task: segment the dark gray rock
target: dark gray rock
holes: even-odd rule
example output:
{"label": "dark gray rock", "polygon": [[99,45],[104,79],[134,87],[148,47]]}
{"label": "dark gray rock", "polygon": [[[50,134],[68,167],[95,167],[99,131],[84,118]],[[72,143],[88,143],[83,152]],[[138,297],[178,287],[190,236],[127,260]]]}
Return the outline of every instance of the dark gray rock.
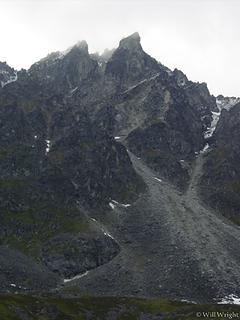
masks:
{"label": "dark gray rock", "polygon": [[144,52],[141,46],[140,41],[140,37],[138,33],[135,33],[120,41],[119,46],[114,52],[107,64],[105,72],[105,77],[106,75],[108,81],[112,81],[118,90],[127,89],[129,85],[133,85],[146,78],[148,78],[156,74],[160,69],[157,61]]}
{"label": "dark gray rock", "polygon": [[[229,112],[223,110],[216,132],[209,140],[212,150],[202,153],[207,141],[204,136],[213,118],[211,111],[217,111],[216,100],[209,92],[206,84],[190,82],[181,70],[172,71],[145,53],[141,46],[140,35],[136,33],[120,41],[118,49],[105,55],[89,54],[87,44],[84,40],[63,53],[55,52],[36,63],[28,70],[19,71],[15,79],[0,89],[0,242],[25,255],[15,262],[9,257],[9,263],[18,266],[20,260],[30,266],[29,257],[33,257],[38,264],[34,266],[42,278],[42,273],[51,274],[50,269],[67,278],[91,269],[86,277],[78,278],[81,292],[103,295],[129,295],[163,296],[180,299],[186,298],[204,302],[230,294],[239,293],[238,250],[239,244],[238,229],[216,218],[215,211],[207,208],[208,204],[229,216],[236,218],[239,205],[238,139],[239,135],[239,106],[231,108]],[[202,187],[202,199],[206,199],[206,206],[202,205],[198,192],[199,180]],[[18,280],[19,274],[17,267],[12,271],[11,278]],[[10,278],[5,278],[8,263],[3,274],[4,284],[9,285]],[[116,240],[106,235],[104,230],[110,230]],[[0,64],[1,70],[11,71],[7,66]],[[126,147],[141,159],[129,155]],[[30,283],[30,288],[46,288]]]}
{"label": "dark gray rock", "polygon": [[139,157],[148,163],[151,168],[152,168],[164,178],[171,181],[181,189],[185,188],[189,179],[189,173],[183,162],[186,157],[191,154],[191,145],[185,141],[183,134],[169,127],[167,123],[163,121],[153,124],[145,129],[135,129],[128,137],[128,144],[130,149]]}
{"label": "dark gray rock", "polygon": [[17,73],[14,69],[9,66],[8,66],[6,62],[0,62],[0,89],[6,85],[16,80],[17,78]]}
{"label": "dark gray rock", "polygon": [[234,223],[240,224],[239,210],[240,204],[240,172],[239,168],[240,150],[239,144],[240,126],[239,118],[240,116],[240,104],[237,104],[228,110],[223,110],[214,135],[213,136],[211,145],[212,149],[208,154],[204,167],[204,170],[201,181],[201,193],[204,200],[219,212],[231,219]]}
{"label": "dark gray rock", "polygon": [[50,270],[59,274],[65,278],[70,278],[87,271],[93,269],[110,261],[119,253],[120,249],[117,243],[112,238],[107,235],[97,236],[94,238],[88,235],[74,236],[70,234],[63,234],[51,239],[45,244],[42,250],[42,258],[43,262]]}
{"label": "dark gray rock", "polygon": [[32,259],[28,257],[22,253],[16,250],[0,245],[0,291],[16,292],[14,291],[26,292],[35,290],[36,291],[46,291],[57,286],[60,281],[60,277],[59,277],[50,271],[45,267],[38,264]]}

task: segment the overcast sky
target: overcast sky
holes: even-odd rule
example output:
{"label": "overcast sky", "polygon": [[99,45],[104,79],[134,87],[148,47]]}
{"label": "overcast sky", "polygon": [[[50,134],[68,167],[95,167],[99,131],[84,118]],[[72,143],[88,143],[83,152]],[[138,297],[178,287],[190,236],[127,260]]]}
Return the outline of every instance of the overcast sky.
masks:
{"label": "overcast sky", "polygon": [[63,50],[80,40],[87,40],[90,52],[102,51],[106,48],[116,47],[120,39],[136,31],[140,33],[144,50],[161,62],[172,69],[176,67],[184,71],[191,80],[202,82],[207,82],[210,90],[214,94],[219,94],[240,96],[240,84],[239,80],[240,62],[240,0],[234,0],[84,0],[0,0],[0,61],[6,61],[12,66],[18,69],[27,68],[32,64],[52,51]]}

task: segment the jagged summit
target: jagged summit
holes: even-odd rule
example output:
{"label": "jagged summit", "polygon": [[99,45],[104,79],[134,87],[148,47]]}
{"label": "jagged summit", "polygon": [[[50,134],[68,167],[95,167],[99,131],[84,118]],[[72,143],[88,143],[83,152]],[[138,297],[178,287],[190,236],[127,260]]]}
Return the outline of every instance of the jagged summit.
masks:
{"label": "jagged summit", "polygon": [[127,37],[122,39],[119,44],[119,47],[130,50],[137,50],[142,48],[140,42],[141,39],[139,34],[140,33],[136,32],[131,35]]}
{"label": "jagged summit", "polygon": [[88,52],[88,45],[86,41],[87,40],[80,40],[82,41],[78,41],[72,48],[73,50],[73,48],[77,48],[84,51]]}
{"label": "jagged summit", "polygon": [[130,35],[123,39],[121,40],[128,39],[135,40],[139,42],[140,42],[141,38],[138,32],[134,32],[134,33]]}
{"label": "jagged summit", "polygon": [[69,47],[69,48],[62,52],[61,53],[62,56],[66,56],[69,53],[73,51],[80,51],[84,53],[89,54],[88,48],[88,44],[86,40],[81,40],[79,41],[75,44],[74,45]]}
{"label": "jagged summit", "polygon": [[122,89],[126,89],[130,87],[147,78],[154,76],[160,72],[160,68],[158,62],[153,58],[146,53],[143,49],[140,42],[140,35],[136,32],[120,41],[119,46],[114,52],[106,67],[106,71],[105,74],[115,80]]}

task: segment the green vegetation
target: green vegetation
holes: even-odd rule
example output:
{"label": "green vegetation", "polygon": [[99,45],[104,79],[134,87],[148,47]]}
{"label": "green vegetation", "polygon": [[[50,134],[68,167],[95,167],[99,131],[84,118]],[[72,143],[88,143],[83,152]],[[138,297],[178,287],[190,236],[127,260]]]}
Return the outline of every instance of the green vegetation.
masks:
{"label": "green vegetation", "polygon": [[1,239],[2,243],[10,245],[10,247],[15,248],[28,255],[38,260],[41,252],[41,249],[46,241],[58,235],[65,233],[78,234],[91,232],[89,222],[81,216],[81,214],[77,209],[71,208],[52,208],[47,208],[47,212],[44,212],[39,209],[31,209],[17,212],[11,211],[3,213],[1,220],[4,225],[8,227],[9,231],[8,235]]}
{"label": "green vegetation", "polygon": [[[160,319],[169,320],[173,319],[180,320],[185,320],[204,319],[203,313],[214,312],[236,313],[240,311],[240,306],[224,305],[196,305],[188,303],[178,302],[172,302],[167,300],[157,299],[152,300],[133,298],[107,297],[86,297],[66,299],[49,296],[47,297],[34,297],[23,295],[0,295],[0,319],[5,320],[19,320],[25,318],[31,320],[46,320],[50,319],[65,320],[83,320],[87,319],[96,320],[102,320],[111,319],[110,315],[115,315],[114,319],[125,320],[136,320],[140,319],[141,315],[154,315]],[[224,315],[221,319],[227,319]]]}

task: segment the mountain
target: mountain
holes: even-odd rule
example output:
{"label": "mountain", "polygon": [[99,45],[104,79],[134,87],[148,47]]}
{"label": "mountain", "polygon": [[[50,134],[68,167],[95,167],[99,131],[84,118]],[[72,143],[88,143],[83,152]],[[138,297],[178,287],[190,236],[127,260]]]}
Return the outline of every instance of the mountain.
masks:
{"label": "mountain", "polygon": [[200,302],[212,302],[239,296],[239,247],[240,235],[238,226],[240,197],[239,189],[240,175],[238,165],[240,154],[238,138],[240,99],[211,95],[206,84],[191,82],[184,73],[177,69],[171,70],[147,54],[142,48],[139,33],[134,33],[120,41],[118,48],[105,52],[101,55],[89,53],[87,42],[82,41],[63,52],[55,52],[35,63],[27,70],[16,71],[5,64],[0,63],[0,74],[4,82],[0,91],[0,214],[1,218],[0,235],[0,258],[1,292],[42,293],[54,292],[65,297],[76,295],[159,297]]}
{"label": "mountain", "polygon": [[3,87],[9,83],[13,82],[17,80],[17,72],[12,68],[5,63],[7,62],[0,62],[0,81],[1,87]]}

